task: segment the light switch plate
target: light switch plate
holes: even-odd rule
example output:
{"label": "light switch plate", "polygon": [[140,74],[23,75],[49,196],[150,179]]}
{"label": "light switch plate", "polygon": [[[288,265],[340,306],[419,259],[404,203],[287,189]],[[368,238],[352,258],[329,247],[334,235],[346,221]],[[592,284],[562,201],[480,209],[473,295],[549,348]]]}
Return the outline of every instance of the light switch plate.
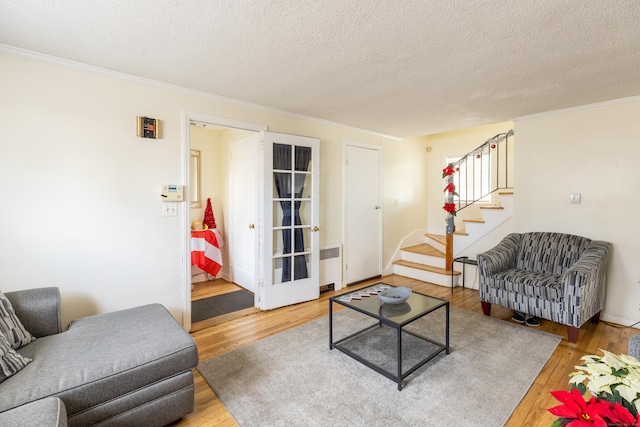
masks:
{"label": "light switch plate", "polygon": [[162,205],[162,216],[177,216],[177,203],[173,202],[163,202]]}

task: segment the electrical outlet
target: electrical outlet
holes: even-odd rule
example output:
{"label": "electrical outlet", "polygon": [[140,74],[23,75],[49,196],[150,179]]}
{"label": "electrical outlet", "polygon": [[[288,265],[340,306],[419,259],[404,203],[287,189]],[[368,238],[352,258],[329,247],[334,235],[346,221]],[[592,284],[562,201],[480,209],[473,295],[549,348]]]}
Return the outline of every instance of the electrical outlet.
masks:
{"label": "electrical outlet", "polygon": [[162,216],[177,216],[177,203],[173,202],[163,202],[162,205]]}

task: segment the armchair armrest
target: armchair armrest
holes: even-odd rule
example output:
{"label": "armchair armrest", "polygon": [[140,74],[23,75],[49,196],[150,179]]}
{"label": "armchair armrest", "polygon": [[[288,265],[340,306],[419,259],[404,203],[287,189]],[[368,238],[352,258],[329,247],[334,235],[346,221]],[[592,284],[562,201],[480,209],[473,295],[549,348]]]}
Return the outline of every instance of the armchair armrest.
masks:
{"label": "armchair armrest", "polygon": [[480,270],[479,273],[481,277],[486,277],[511,268],[514,268],[516,264],[516,258],[519,248],[521,235],[517,233],[511,233],[503,238],[501,242],[491,249],[477,255],[478,266]]}
{"label": "armchair armrest", "polygon": [[598,313],[604,308],[607,258],[611,247],[610,242],[598,241],[592,241],[584,251],[576,263],[569,268],[563,275],[561,280],[564,288],[564,301],[566,312],[573,317],[573,326],[578,327]]}
{"label": "armchair armrest", "polygon": [[17,316],[27,330],[36,337],[42,337],[55,334],[62,332],[61,305],[60,293],[58,287],[41,288],[22,290],[4,293],[10,302]]}

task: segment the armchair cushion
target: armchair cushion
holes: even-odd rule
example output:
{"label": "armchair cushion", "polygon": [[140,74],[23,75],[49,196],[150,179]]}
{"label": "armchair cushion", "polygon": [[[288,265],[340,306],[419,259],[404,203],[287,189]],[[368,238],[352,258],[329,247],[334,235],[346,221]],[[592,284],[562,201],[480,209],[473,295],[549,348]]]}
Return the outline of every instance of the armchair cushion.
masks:
{"label": "armchair cushion", "polygon": [[0,334],[4,336],[9,345],[14,349],[17,349],[31,342],[36,339],[25,328],[15,312],[11,303],[4,294],[0,291]]}
{"label": "armchair cushion", "polygon": [[489,279],[493,286],[497,288],[531,297],[540,298],[552,301],[562,301],[563,297],[563,292],[561,276],[549,275],[527,271],[522,269],[509,269],[496,274]]}

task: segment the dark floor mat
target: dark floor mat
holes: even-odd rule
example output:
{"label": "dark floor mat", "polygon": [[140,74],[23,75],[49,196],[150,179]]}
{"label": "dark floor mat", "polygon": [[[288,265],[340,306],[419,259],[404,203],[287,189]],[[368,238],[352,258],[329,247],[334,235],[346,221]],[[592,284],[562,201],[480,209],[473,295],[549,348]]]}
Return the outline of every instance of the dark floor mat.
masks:
{"label": "dark floor mat", "polygon": [[254,306],[254,296],[252,293],[242,290],[225,294],[206,298],[198,300],[192,301],[192,321],[193,323],[243,309],[249,308]]}

